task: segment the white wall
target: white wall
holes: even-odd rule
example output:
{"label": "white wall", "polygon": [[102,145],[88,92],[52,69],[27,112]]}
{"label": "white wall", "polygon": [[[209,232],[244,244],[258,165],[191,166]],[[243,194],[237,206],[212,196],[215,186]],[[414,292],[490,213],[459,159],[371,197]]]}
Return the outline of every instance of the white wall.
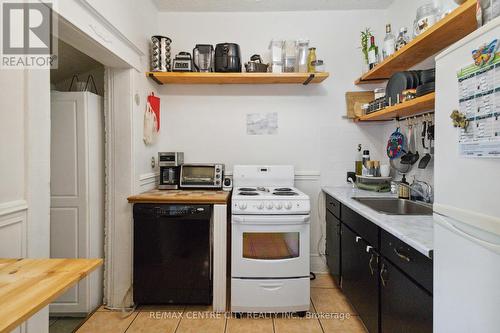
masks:
{"label": "white wall", "polygon": [[[166,132],[165,150],[184,151],[186,162],[224,162],[230,171],[234,164],[264,163],[271,164],[293,164],[298,175],[297,186],[310,195],[313,205],[312,240],[313,270],[322,270],[323,266],[317,255],[317,244],[324,226],[320,224],[317,215],[317,200],[321,185],[334,185],[345,184],[346,171],[353,170],[357,144],[361,143],[370,150],[375,158],[383,156],[382,133],[379,125],[356,124],[341,118],[345,113],[345,91],[360,89],[352,84],[361,71],[361,53],[358,48],[360,31],[371,25],[375,31],[382,33],[385,25],[382,19],[386,11],[378,10],[364,11],[289,12],[259,13],[161,13],[159,19],[159,32],[172,38],[173,52],[190,51],[198,43],[236,42],[241,46],[242,58],[246,63],[252,54],[259,53],[268,59],[268,45],[271,38],[311,39],[311,46],[316,46],[318,57],[324,60],[331,77],[319,85],[274,85],[198,86],[165,85],[161,88],[163,125]],[[246,134],[246,114],[256,112],[278,112],[279,128],[277,135],[253,136]]]}
{"label": "white wall", "polygon": [[24,199],[24,180],[25,176],[24,159],[24,105],[23,101],[24,91],[24,72],[21,70],[2,70],[0,77],[0,91],[2,103],[0,110],[0,149],[0,173],[1,177],[0,196],[0,204],[15,200]]}
{"label": "white wall", "polygon": [[[48,137],[43,135],[46,128],[50,134],[50,121],[48,92],[49,82],[48,71],[8,70],[2,70],[0,77],[0,181],[0,257],[14,258],[31,257],[48,257],[49,251],[48,241],[49,227],[49,171],[47,161],[44,157],[49,154]],[[27,332],[47,332],[48,312],[46,308],[33,316],[17,330],[27,330]],[[41,86],[47,86],[47,94],[37,94]]]}
{"label": "white wall", "polygon": [[[152,0],[108,0],[104,1],[100,0],[85,0],[92,6],[117,29],[131,41],[141,50],[147,50],[149,46],[149,38],[157,27],[157,8]],[[149,53],[144,54],[149,55]]]}

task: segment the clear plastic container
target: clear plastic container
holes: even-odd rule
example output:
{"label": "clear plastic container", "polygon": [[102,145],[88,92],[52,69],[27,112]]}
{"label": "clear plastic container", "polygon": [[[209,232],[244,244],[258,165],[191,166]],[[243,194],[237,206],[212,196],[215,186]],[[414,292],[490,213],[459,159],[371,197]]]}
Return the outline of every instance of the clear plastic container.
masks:
{"label": "clear plastic container", "polygon": [[297,68],[298,72],[307,72],[308,70],[307,61],[309,44],[309,40],[298,40],[297,43]]}
{"label": "clear plastic container", "polygon": [[284,72],[296,72],[297,58],[297,42],[294,40],[287,40],[284,44],[283,50],[284,60]]}
{"label": "clear plastic container", "polygon": [[270,71],[274,73],[279,73],[283,72],[283,60],[284,56],[283,54],[284,42],[281,40],[272,40],[270,43],[269,47],[271,58],[270,67]]}

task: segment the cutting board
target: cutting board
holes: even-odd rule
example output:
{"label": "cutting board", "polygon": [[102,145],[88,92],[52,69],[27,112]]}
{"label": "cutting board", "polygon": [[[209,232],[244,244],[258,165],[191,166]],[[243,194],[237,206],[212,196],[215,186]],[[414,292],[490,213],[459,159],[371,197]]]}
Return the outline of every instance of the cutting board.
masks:
{"label": "cutting board", "polygon": [[346,92],[345,95],[347,110],[346,114],[348,119],[353,119],[358,118],[355,113],[354,109],[355,103],[365,104],[370,102],[374,100],[374,92],[372,91],[358,91],[354,92]]}

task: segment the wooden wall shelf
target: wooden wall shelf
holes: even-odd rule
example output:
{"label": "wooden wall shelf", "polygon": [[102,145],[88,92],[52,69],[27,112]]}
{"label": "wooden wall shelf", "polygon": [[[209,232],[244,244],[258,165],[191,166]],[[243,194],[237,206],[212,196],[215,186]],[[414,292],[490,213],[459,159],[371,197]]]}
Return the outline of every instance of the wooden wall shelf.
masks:
{"label": "wooden wall shelf", "polygon": [[329,73],[325,72],[319,73],[235,73],[213,73],[185,72],[149,72],[145,74],[150,77],[159,84],[242,84],[301,84],[306,85],[310,83],[320,83],[329,77]]}
{"label": "wooden wall shelf", "polygon": [[468,0],[453,11],[426,31],[412,40],[412,41],[356,80],[354,84],[368,84],[380,82],[387,79],[396,72],[406,70],[414,66],[464,37],[473,31],[477,28],[476,15],[476,0]]}
{"label": "wooden wall shelf", "polygon": [[363,116],[355,120],[360,122],[375,121],[383,121],[392,120],[398,118],[404,118],[413,116],[434,110],[435,97],[435,93],[432,93],[416,98],[412,100],[391,106],[381,110]]}

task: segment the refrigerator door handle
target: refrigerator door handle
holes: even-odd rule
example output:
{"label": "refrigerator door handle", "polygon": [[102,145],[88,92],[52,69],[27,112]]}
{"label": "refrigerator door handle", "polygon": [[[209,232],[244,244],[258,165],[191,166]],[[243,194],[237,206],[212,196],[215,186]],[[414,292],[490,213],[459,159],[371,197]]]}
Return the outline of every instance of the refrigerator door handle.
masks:
{"label": "refrigerator door handle", "polygon": [[458,227],[455,223],[451,223],[446,219],[452,219],[448,217],[447,218],[440,216],[434,220],[444,227],[457,234],[469,240],[478,244],[495,252],[500,254],[500,243],[493,243],[476,237],[476,236],[472,235]]}

